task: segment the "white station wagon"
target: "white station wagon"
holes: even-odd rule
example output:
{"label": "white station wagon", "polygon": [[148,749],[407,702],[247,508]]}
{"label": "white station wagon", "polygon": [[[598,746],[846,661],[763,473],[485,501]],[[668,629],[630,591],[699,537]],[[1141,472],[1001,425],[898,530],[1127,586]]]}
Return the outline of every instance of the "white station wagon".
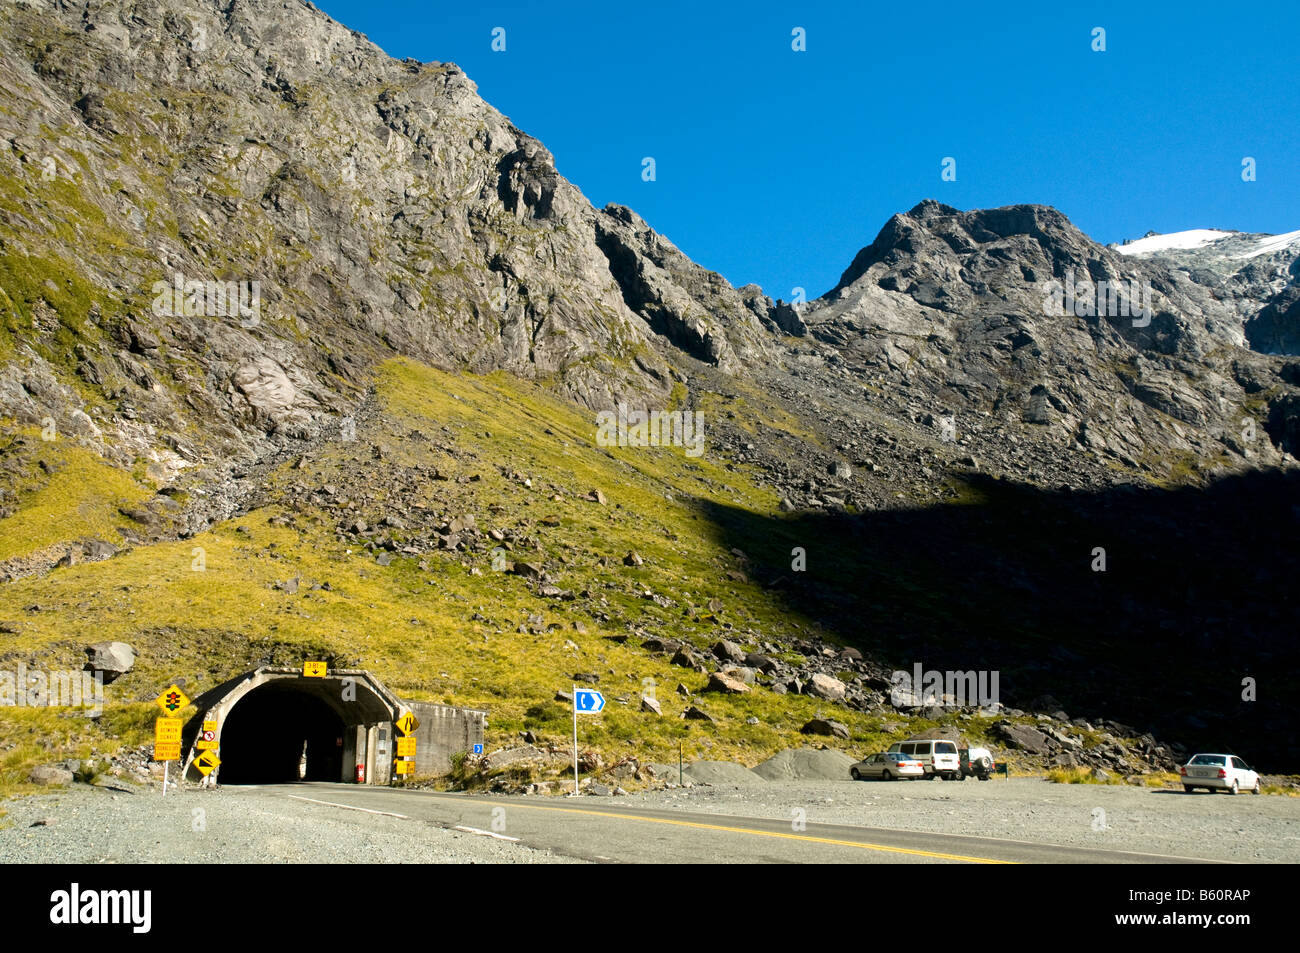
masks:
{"label": "white station wagon", "polygon": [[1241,790],[1248,790],[1257,795],[1261,793],[1261,786],[1258,774],[1240,757],[1226,754],[1196,754],[1184,765],[1180,767],[1180,773],[1185,791],[1191,792],[1200,787],[1208,791],[1223,790],[1235,795]]}

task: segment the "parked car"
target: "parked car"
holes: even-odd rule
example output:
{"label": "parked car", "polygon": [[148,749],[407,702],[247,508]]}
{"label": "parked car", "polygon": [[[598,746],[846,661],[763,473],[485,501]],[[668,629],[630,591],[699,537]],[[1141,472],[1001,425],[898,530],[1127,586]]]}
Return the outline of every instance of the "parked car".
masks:
{"label": "parked car", "polygon": [[980,747],[959,749],[959,762],[962,780],[972,775],[983,781],[989,780],[994,766],[994,760],[991,753],[988,749]]}
{"label": "parked car", "polygon": [[1186,764],[1179,768],[1185,791],[1192,792],[1199,787],[1208,791],[1223,790],[1234,795],[1241,790],[1248,790],[1257,795],[1261,793],[1260,777],[1241,757],[1225,754],[1195,754]]}
{"label": "parked car", "polygon": [[924,777],[924,770],[920,761],[900,753],[893,751],[873,754],[866,759],[851,766],[850,775],[854,780],[862,780],[874,778],[888,781]]}
{"label": "parked car", "polygon": [[953,780],[961,780],[962,776],[958,756],[958,747],[956,741],[937,739],[895,743],[889,747],[888,752],[896,752],[920,760],[926,777],[932,780],[937,777]]}

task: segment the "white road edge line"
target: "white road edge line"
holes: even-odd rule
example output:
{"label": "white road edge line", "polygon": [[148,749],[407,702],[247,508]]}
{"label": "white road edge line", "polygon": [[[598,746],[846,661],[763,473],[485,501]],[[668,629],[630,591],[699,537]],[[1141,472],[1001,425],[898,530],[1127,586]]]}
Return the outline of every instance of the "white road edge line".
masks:
{"label": "white road edge line", "polygon": [[343,804],[292,795],[286,795],[288,798],[322,805],[372,814],[392,817],[400,819],[410,819],[408,816],[395,813],[369,809]]}
{"label": "white road edge line", "polygon": [[459,831],[490,837],[496,839],[512,842],[519,842],[519,838],[507,836],[496,832],[482,830],[466,826],[457,826],[452,829]]}

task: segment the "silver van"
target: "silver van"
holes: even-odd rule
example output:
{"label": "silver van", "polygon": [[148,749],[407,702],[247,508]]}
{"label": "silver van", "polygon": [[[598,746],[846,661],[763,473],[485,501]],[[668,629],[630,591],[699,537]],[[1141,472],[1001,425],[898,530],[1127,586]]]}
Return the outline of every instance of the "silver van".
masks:
{"label": "silver van", "polygon": [[939,739],[898,742],[891,745],[888,751],[901,753],[921,762],[926,778],[942,777],[947,780],[962,780],[957,741]]}

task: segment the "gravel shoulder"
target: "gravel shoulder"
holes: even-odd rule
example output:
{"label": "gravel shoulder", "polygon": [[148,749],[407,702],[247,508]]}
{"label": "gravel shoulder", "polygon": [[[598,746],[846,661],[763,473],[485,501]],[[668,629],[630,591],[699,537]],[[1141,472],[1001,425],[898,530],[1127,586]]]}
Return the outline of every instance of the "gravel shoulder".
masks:
{"label": "gravel shoulder", "polygon": [[1059,784],[1037,779],[997,779],[982,783],[972,779],[964,782],[925,782],[781,781],[762,784],[718,784],[629,795],[617,802],[692,812],[773,818],[794,817],[795,810],[804,810],[808,824],[825,823],[990,837],[1251,863],[1300,863],[1300,797],[1206,794],[1123,786]]}
{"label": "gravel shoulder", "polygon": [[8,800],[3,805],[7,813],[0,821],[0,863],[347,863],[422,864],[445,863],[577,863],[574,859],[475,834],[450,830],[424,822],[334,808],[247,789],[187,790],[169,792],[164,799],[156,788],[133,793],[77,786],[58,793]]}

